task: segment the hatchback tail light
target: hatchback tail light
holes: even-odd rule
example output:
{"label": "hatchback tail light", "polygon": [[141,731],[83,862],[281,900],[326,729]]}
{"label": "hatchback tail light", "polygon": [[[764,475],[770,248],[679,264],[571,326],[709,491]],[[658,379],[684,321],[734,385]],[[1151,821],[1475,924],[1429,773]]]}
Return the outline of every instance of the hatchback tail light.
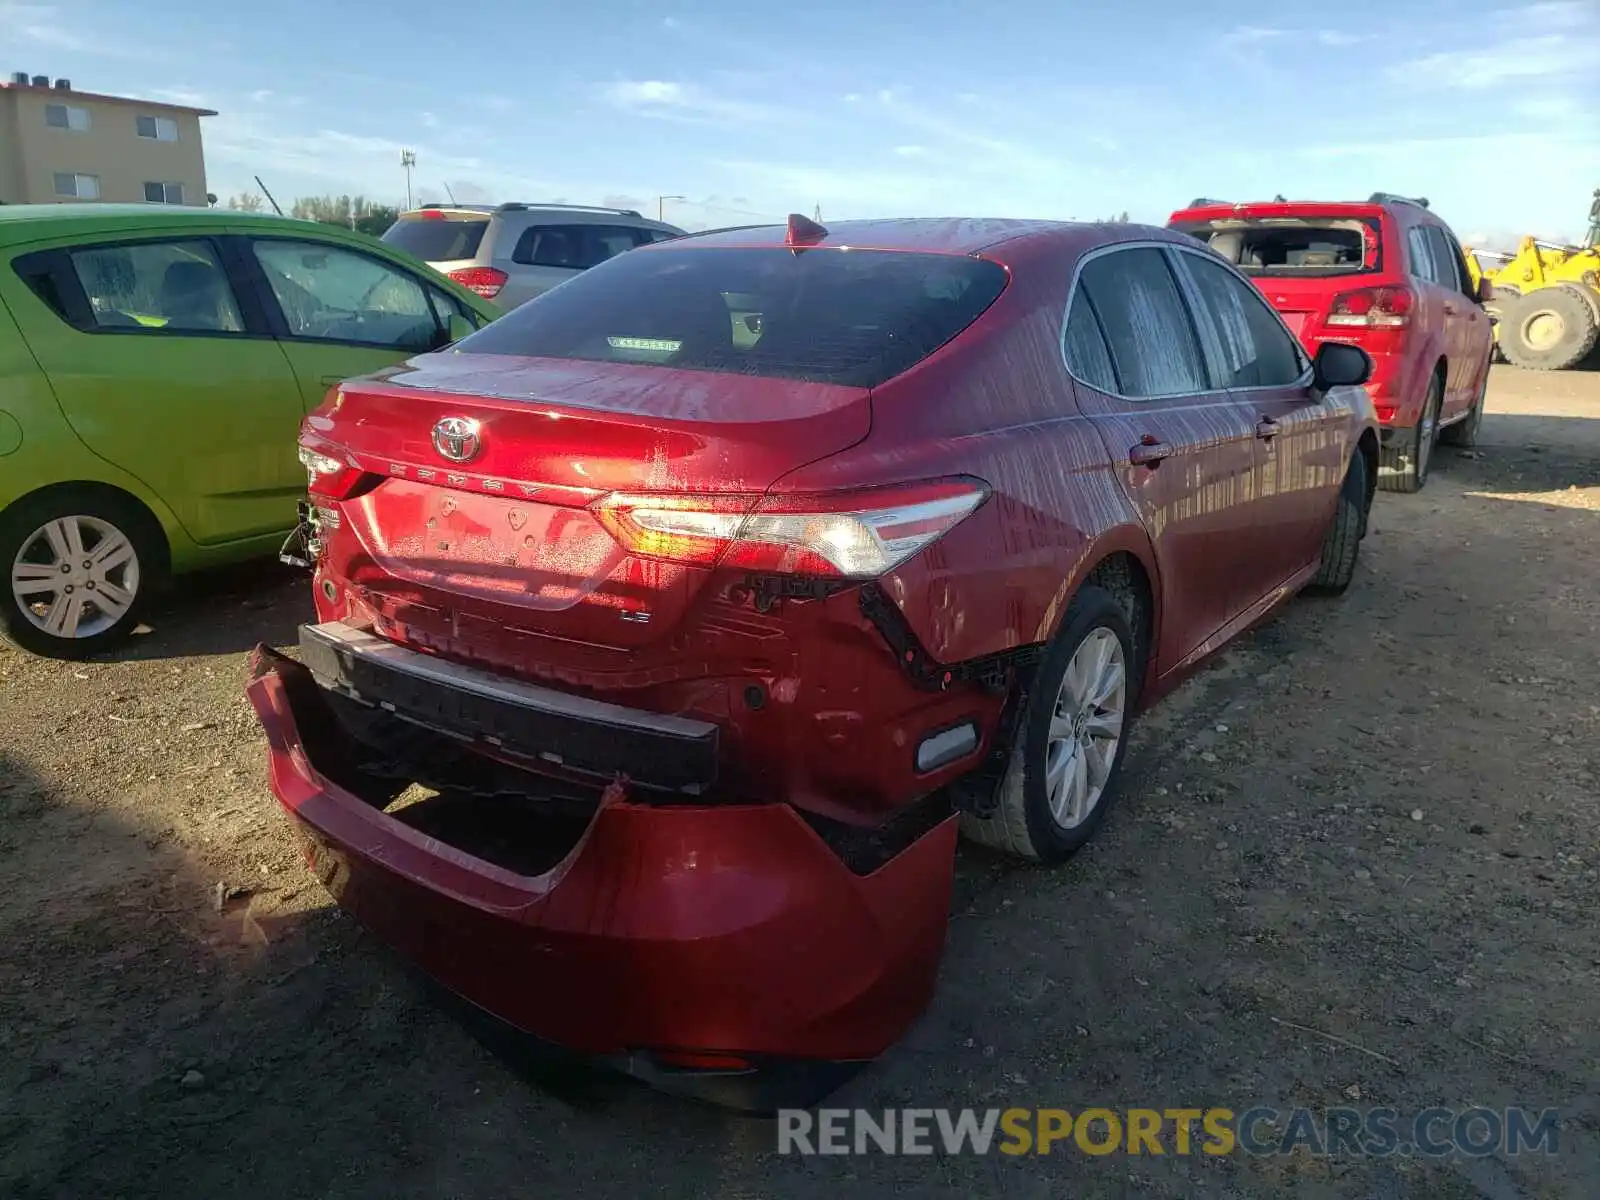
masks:
{"label": "hatchback tail light", "polygon": [[507,273],[493,267],[468,267],[449,271],[449,277],[471,291],[487,299],[494,299],[503,288],[508,279]]}
{"label": "hatchback tail light", "polygon": [[989,495],[988,486],[974,479],[952,479],[823,495],[755,497],[608,494],[592,507],[597,519],[626,550],[642,557],[779,574],[858,580],[876,579],[922,551],[975,511]]}
{"label": "hatchback tail light", "polygon": [[1330,326],[1365,328],[1395,328],[1407,326],[1415,304],[1415,294],[1405,287],[1379,287],[1362,289],[1339,294],[1334,299],[1325,323]]}

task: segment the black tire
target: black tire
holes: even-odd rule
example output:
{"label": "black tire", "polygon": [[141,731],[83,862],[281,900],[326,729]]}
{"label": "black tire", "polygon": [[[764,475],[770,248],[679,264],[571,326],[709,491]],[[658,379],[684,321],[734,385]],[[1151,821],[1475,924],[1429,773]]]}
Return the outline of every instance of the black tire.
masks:
{"label": "black tire", "polygon": [[1485,369],[1479,391],[1472,408],[1465,418],[1440,430],[1440,441],[1457,448],[1470,448],[1477,444],[1485,409],[1489,370]]}
{"label": "black tire", "polygon": [[[1536,370],[1565,370],[1577,365],[1593,350],[1600,337],[1600,323],[1597,319],[1596,307],[1578,286],[1562,284],[1539,288],[1502,304],[1499,344],[1508,361],[1519,367]],[[1536,328],[1548,331],[1545,337],[1534,337]]]}
{"label": "black tire", "polygon": [[1365,531],[1367,511],[1370,499],[1367,483],[1367,466],[1365,456],[1358,450],[1353,456],[1342,485],[1334,515],[1323,539],[1319,569],[1307,589],[1325,595],[1338,595],[1347,590],[1354,576],[1360,545]]}
{"label": "black tire", "polygon": [[[962,833],[976,842],[1039,864],[1064,861],[1092,838],[1115,798],[1133,719],[1143,665],[1126,610],[1107,589],[1088,583],[1078,591],[1038,667],[1018,729],[1009,766],[998,789],[996,810],[988,819],[963,814]],[[1098,640],[1107,630],[1120,648],[1125,673],[1120,734],[1097,798],[1081,821],[1067,829],[1052,814],[1045,773],[1051,748],[1051,727],[1073,655],[1093,636]]]}
{"label": "black tire", "polygon": [[[54,489],[25,498],[0,515],[0,632],[17,647],[42,656],[66,660],[84,660],[117,647],[133,632],[166,573],[166,544],[159,525],[143,506],[112,490],[85,486]],[[108,568],[85,569],[84,578],[47,591],[33,591],[38,598],[27,608],[18,588],[54,581],[41,573],[47,566],[53,571],[60,561],[44,529],[62,519],[72,521],[88,566],[98,547],[110,546],[121,552],[109,535],[121,534],[132,554]],[[74,602],[85,632],[69,637],[44,628],[39,608],[64,597],[69,588],[78,599]],[[119,595],[101,610],[89,594],[99,587],[103,596]],[[18,578],[31,567],[32,580]]]}
{"label": "black tire", "polygon": [[1438,418],[1441,409],[1443,391],[1440,376],[1436,373],[1430,377],[1429,389],[1418,424],[1408,431],[1403,442],[1380,448],[1379,488],[1385,491],[1412,494],[1422,491],[1428,478],[1439,433]]}

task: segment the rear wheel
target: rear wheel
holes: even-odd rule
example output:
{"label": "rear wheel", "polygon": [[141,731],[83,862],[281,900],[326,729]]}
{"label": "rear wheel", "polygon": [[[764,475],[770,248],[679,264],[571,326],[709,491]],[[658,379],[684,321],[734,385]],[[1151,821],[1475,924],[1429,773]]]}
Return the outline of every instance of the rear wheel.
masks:
{"label": "rear wheel", "polygon": [[1440,441],[1458,448],[1470,448],[1477,443],[1485,408],[1488,379],[1488,371],[1485,369],[1479,391],[1472,408],[1465,418],[1441,430]]}
{"label": "rear wheel", "polygon": [[1426,482],[1439,432],[1438,423],[1442,402],[1442,383],[1437,373],[1431,377],[1428,393],[1419,421],[1399,442],[1381,449],[1379,487],[1386,491],[1404,493],[1418,493]]}
{"label": "rear wheel", "polygon": [[63,659],[83,659],[105,651],[122,642],[135,628],[160,573],[163,560],[161,532],[152,519],[134,503],[93,489],[63,489],[23,500],[0,517],[0,571],[4,571],[5,588],[0,597],[0,630],[19,647],[40,655]]}
{"label": "rear wheel", "polygon": [[1575,366],[1593,350],[1600,335],[1595,306],[1576,285],[1552,285],[1525,294],[1502,305],[1499,343],[1508,360],[1519,367],[1540,370],[1564,370]]}
{"label": "rear wheel", "polygon": [[1092,838],[1115,795],[1137,695],[1138,665],[1134,639],[1126,612],[1108,590],[1091,584],[1080,589],[1038,669],[992,817],[963,816],[963,832],[973,840],[1031,861],[1048,863],[1064,860]]}

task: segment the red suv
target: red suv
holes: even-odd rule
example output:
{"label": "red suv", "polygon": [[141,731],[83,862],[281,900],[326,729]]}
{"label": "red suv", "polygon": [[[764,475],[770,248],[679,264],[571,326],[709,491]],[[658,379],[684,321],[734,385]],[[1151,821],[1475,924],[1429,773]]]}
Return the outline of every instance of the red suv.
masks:
{"label": "red suv", "polygon": [[1193,239],[1158,229],[973,220],[854,222],[828,230],[796,216],[785,226],[720,231],[639,249],[589,270],[443,351],[341,386],[305,421],[300,448],[311,478],[303,555],[313,566],[318,623],[301,630],[300,662],[259,647],[249,694],[269,737],[271,780],[328,888],[367,925],[458,993],[519,1029],[665,1085],[723,1095],[775,1080],[790,1101],[887,1048],[928,1001],[943,943],[957,830],[1032,860],[1061,860],[1088,839],[1110,805],[1134,713],[1306,584],[1341,592],[1354,571],[1379,459],[1365,352],[1332,342],[1312,360],[1245,278]]}
{"label": "red suv", "polygon": [[1436,439],[1464,447],[1475,444],[1482,417],[1493,338],[1490,319],[1467,270],[1462,249],[1449,228],[1420,200],[1376,193],[1365,203],[1285,201],[1240,204],[1201,199],[1171,215],[1168,226],[1206,243],[1253,280],[1311,352],[1330,340],[1362,346],[1375,361],[1370,390],[1383,431],[1379,486],[1389,491],[1416,492],[1425,485]]}

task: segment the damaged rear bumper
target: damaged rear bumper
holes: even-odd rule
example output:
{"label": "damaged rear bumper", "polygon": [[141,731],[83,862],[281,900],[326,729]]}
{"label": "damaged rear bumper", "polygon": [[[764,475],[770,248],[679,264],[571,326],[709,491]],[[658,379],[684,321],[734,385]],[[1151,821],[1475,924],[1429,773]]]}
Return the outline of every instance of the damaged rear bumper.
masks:
{"label": "damaged rear bumper", "polygon": [[272,788],[302,838],[308,862],[335,899],[374,934],[477,1009],[543,1043],[595,1059],[661,1087],[756,1110],[815,1102],[853,1069],[885,1051],[923,1011],[932,993],[947,923],[956,835],[955,818],[947,818],[868,875],[854,874],[805,820],[786,804],[637,803],[619,786],[609,787],[573,846],[541,874],[521,874],[460,850],[384,811],[357,777],[331,698],[307,668],[262,645],[254,654],[248,694],[267,736]]}

